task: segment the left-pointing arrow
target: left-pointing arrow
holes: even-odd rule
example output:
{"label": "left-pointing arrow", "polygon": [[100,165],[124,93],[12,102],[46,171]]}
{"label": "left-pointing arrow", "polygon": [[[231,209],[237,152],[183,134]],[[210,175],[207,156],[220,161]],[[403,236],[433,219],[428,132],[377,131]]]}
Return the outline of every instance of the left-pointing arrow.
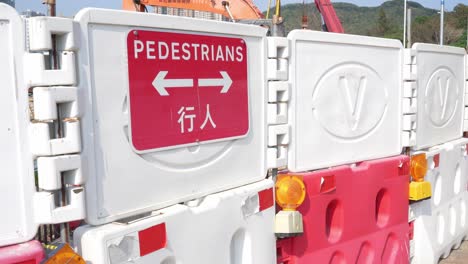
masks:
{"label": "left-pointing arrow", "polygon": [[152,84],[158,93],[162,96],[169,96],[169,92],[165,89],[170,88],[182,88],[193,87],[193,79],[165,79],[165,78],[168,73],[168,71],[160,71],[155,78],[152,83]]}

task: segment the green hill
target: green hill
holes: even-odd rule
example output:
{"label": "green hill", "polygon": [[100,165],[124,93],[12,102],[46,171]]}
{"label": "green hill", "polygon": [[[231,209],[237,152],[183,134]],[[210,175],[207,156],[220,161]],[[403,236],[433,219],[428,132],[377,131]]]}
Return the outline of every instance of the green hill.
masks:
{"label": "green hill", "polygon": [[[403,34],[403,0],[392,0],[383,3],[380,7],[361,7],[353,4],[345,3],[335,3],[333,4],[346,33],[352,34],[378,36],[384,37],[401,39]],[[438,11],[433,9],[427,8],[416,2],[408,2],[408,7],[412,9],[413,33],[413,42],[418,41],[437,43],[439,34],[438,22],[439,18]],[[301,4],[290,4],[282,6],[281,13],[284,19],[287,33],[293,29],[301,28],[301,21],[303,12],[307,13],[309,29],[320,30],[320,16],[313,2],[304,6]],[[447,17],[446,24],[447,30],[446,43],[460,46],[465,45],[466,41],[462,39],[466,25],[466,17],[468,14],[468,6],[459,4],[453,12],[447,12]],[[273,7],[269,14],[273,14]]]}

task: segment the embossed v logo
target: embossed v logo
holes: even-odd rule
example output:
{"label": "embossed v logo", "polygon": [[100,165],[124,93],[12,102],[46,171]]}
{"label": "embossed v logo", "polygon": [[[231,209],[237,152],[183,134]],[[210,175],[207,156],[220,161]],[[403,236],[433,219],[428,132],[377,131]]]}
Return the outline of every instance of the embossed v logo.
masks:
{"label": "embossed v logo", "polygon": [[347,117],[350,126],[353,131],[357,129],[360,120],[362,107],[364,100],[364,96],[367,86],[367,78],[364,76],[362,76],[356,80],[356,78],[350,78],[346,76],[340,76],[339,80],[340,86],[344,100],[348,110]]}
{"label": "embossed v logo", "polygon": [[443,120],[445,116],[448,103],[448,96],[449,92],[450,82],[451,79],[448,77],[446,78],[445,87],[443,87],[441,77],[440,77],[436,80],[438,80],[438,85],[439,97],[439,101],[441,109],[441,112],[440,119]]}

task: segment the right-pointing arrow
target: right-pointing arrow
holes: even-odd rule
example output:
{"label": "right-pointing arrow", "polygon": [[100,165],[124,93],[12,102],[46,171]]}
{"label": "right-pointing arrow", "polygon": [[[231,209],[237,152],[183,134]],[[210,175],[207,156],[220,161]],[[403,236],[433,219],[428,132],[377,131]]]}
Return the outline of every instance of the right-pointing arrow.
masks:
{"label": "right-pointing arrow", "polygon": [[223,87],[220,92],[221,93],[227,93],[229,90],[232,84],[232,80],[229,75],[226,71],[220,71],[222,78],[203,79],[199,79],[198,82],[198,86],[201,87],[208,87],[221,86]]}
{"label": "right-pointing arrow", "polygon": [[182,88],[193,87],[193,79],[165,79],[165,78],[168,73],[168,71],[160,71],[155,78],[152,83],[153,86],[156,90],[161,96],[169,96],[169,92],[165,89],[170,88]]}

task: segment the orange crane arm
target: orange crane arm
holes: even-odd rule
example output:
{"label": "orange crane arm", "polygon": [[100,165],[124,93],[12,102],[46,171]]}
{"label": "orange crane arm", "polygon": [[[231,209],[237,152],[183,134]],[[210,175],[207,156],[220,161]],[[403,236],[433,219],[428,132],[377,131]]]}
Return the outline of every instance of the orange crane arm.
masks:
{"label": "orange crane arm", "polygon": [[123,0],[123,10],[144,11],[145,6],[153,6],[174,8],[194,10],[219,14],[224,16],[230,18],[227,9],[228,7],[231,12],[234,19],[256,19],[263,18],[261,11],[255,6],[251,0],[235,0],[231,1],[219,0],[138,0],[139,4],[135,4],[135,0]]}

